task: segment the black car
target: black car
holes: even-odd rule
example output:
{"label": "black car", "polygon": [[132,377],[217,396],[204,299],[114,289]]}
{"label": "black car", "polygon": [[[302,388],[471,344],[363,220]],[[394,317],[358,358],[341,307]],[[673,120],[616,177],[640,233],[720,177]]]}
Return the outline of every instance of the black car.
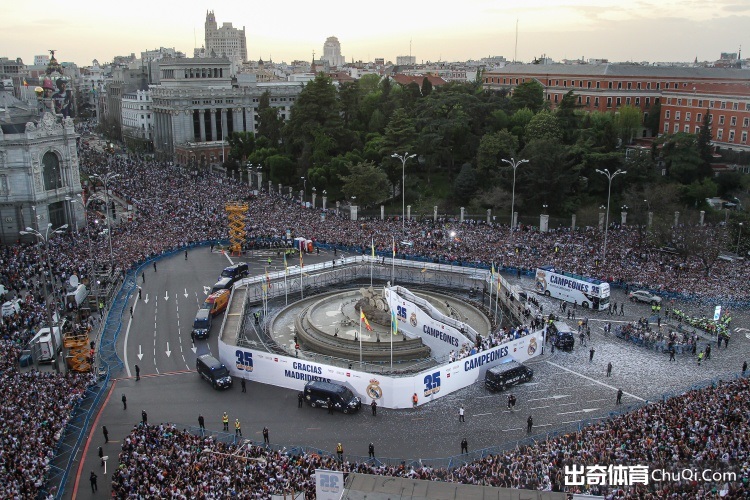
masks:
{"label": "black car", "polygon": [[224,278],[231,278],[237,280],[248,276],[249,271],[248,264],[244,262],[241,262],[225,268],[224,269],[221,274],[219,279]]}
{"label": "black car", "polygon": [[555,321],[548,325],[547,334],[554,347],[561,350],[569,351],[573,350],[575,341],[573,332],[565,322],[561,321]]}
{"label": "black car", "polygon": [[492,391],[501,391],[511,386],[526,382],[532,379],[534,370],[515,361],[510,361],[494,367],[487,370],[485,374],[485,387]]}
{"label": "black car", "polygon": [[328,407],[329,401],[333,409],[340,411],[346,414],[354,412],[361,408],[361,399],[353,394],[349,388],[342,384],[333,381],[329,382],[321,381],[310,381],[305,385],[304,392],[304,399],[311,407]]}

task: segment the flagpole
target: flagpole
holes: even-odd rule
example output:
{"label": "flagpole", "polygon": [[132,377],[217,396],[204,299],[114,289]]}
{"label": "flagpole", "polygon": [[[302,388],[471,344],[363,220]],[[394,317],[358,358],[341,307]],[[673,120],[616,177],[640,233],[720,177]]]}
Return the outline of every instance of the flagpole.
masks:
{"label": "flagpole", "polygon": [[371,255],[370,268],[371,288],[373,285],[373,261],[375,256],[374,243],[374,239],[371,239]]}
{"label": "flagpole", "polygon": [[362,324],[363,320],[360,316],[359,327],[359,345],[360,369],[362,369],[362,360],[363,362],[362,355]]}
{"label": "flagpole", "polygon": [[391,370],[392,372],[393,362],[393,338],[395,335],[395,328],[397,320],[395,314],[391,308],[391,319],[393,324],[391,328],[390,343],[390,364]]}
{"label": "flagpole", "polygon": [[391,285],[395,284],[395,237],[392,237],[392,276]]}
{"label": "flagpole", "polygon": [[300,247],[300,285],[301,299],[305,298],[304,297],[303,286],[303,270],[302,272],[303,266],[303,261],[302,250]]}
{"label": "flagpole", "polygon": [[288,305],[288,297],[287,278],[287,271],[285,271],[284,278],[285,297],[285,305]]}

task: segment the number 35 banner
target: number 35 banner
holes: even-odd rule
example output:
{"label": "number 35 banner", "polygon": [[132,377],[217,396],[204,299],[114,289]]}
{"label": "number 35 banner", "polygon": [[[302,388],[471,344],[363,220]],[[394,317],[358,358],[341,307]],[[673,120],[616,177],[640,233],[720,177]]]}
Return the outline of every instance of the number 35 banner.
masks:
{"label": "number 35 banner", "polygon": [[316,498],[319,500],[339,500],[342,496],[344,489],[344,485],[343,472],[327,470],[316,469],[315,473],[316,479]]}

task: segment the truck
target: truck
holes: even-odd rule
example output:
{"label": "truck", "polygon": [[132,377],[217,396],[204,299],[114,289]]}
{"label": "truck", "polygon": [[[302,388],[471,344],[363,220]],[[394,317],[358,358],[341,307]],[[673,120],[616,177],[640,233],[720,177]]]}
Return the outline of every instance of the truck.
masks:
{"label": "truck", "polygon": [[54,347],[60,348],[62,344],[61,335],[61,325],[53,327],[52,331],[54,335],[54,346],[49,327],[41,328],[32,339],[31,342],[32,349],[38,353],[37,358],[37,362],[52,362],[55,356]]}

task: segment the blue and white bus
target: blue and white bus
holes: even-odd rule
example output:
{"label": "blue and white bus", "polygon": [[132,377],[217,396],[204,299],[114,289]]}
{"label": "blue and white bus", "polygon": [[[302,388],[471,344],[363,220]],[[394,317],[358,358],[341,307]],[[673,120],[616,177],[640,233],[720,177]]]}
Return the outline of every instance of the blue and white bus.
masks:
{"label": "blue and white bus", "polygon": [[597,279],[582,276],[557,270],[552,266],[543,266],[536,269],[535,288],[537,292],[545,295],[596,310],[605,310],[609,308],[610,292],[610,287],[608,283]]}

